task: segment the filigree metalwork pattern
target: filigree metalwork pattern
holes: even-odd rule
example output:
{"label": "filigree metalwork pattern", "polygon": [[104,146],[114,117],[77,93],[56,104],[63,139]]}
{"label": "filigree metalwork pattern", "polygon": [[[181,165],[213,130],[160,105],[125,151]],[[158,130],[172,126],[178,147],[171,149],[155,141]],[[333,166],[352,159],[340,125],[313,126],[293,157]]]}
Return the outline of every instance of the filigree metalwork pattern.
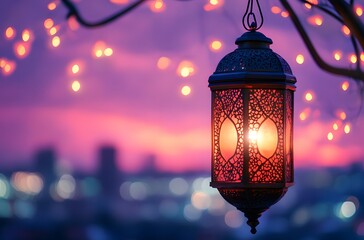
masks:
{"label": "filigree metalwork pattern", "polygon": [[[213,151],[212,181],[221,181],[236,182],[241,181],[243,170],[243,134],[242,130],[243,120],[243,103],[242,90],[238,89],[230,89],[213,92],[212,106],[213,130]],[[222,124],[227,119],[231,121],[237,129],[237,143],[231,143],[236,145],[235,153],[229,159],[225,159],[221,152],[220,145],[220,133]]]}
{"label": "filigree metalwork pattern", "polygon": [[252,208],[257,209],[263,209],[265,210],[277,202],[286,194],[287,188],[274,188],[252,189],[235,189],[219,188],[218,190],[225,200],[234,206],[241,210],[246,209]]}
{"label": "filigree metalwork pattern", "polygon": [[286,90],[285,97],[285,101],[286,107],[285,105],[286,111],[286,118],[285,116],[286,122],[286,140],[285,138],[286,144],[286,148],[285,152],[286,160],[286,182],[293,182],[293,151],[292,147],[293,129],[293,92],[289,90]]}
{"label": "filigree metalwork pattern", "polygon": [[292,74],[292,72],[287,62],[277,54],[270,49],[262,49],[259,51],[255,51],[255,49],[237,49],[230,53],[223,58],[219,63],[215,72],[215,73],[230,72],[249,72],[247,71],[256,72],[281,72],[285,73]]}
{"label": "filigree metalwork pattern", "polygon": [[275,124],[278,134],[278,143],[273,155],[268,158],[263,156],[260,151],[256,141],[249,141],[249,182],[270,183],[284,182],[283,174],[284,162],[284,115],[283,111],[284,105],[284,97],[283,90],[269,89],[255,89],[250,91],[249,110],[249,131],[253,131],[257,132],[261,126],[263,122],[269,119]]}

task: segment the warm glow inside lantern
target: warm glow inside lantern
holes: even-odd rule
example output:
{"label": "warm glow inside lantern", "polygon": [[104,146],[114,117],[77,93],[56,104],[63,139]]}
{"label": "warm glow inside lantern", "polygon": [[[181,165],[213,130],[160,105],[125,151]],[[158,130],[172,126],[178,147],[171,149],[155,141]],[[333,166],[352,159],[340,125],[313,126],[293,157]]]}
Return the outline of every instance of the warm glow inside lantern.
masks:
{"label": "warm glow inside lantern", "polygon": [[235,41],[239,48],[224,57],[219,63],[215,72],[209,79],[209,86],[212,92],[212,177],[211,186],[217,188],[224,199],[244,212],[252,229],[252,233],[256,232],[255,227],[259,224],[258,219],[261,213],[279,200],[293,183],[293,96],[296,81],[287,62],[268,47],[273,41],[255,30],[244,34]]}

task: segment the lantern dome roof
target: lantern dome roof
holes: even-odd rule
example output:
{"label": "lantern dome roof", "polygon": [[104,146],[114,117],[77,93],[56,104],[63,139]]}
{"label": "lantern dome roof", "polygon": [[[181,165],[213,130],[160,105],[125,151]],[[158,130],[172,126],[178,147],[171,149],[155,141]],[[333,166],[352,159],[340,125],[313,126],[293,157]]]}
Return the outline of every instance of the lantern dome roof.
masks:
{"label": "lantern dome roof", "polygon": [[252,83],[257,83],[264,79],[264,82],[278,82],[291,85],[294,87],[296,80],[288,63],[279,55],[270,49],[269,45],[272,44],[272,40],[259,32],[254,31],[250,32],[246,32],[234,42],[239,46],[234,51],[226,55],[219,63],[213,75],[209,79],[210,87],[216,84],[220,84],[229,82]]}
{"label": "lantern dome roof", "polygon": [[292,74],[291,68],[285,60],[281,56],[274,52],[269,48],[269,45],[272,44],[272,40],[268,38],[263,34],[259,32],[246,32],[234,42],[239,46],[236,50],[226,55],[219,63],[215,72],[215,73],[232,72],[279,72],[283,73]]}

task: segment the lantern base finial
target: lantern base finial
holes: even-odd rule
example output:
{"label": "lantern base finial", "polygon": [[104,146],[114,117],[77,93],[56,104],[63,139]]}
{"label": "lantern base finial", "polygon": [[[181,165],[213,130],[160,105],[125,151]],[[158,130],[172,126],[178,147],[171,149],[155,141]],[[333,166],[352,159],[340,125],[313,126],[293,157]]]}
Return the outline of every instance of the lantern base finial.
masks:
{"label": "lantern base finial", "polygon": [[243,212],[244,212],[244,216],[248,219],[247,223],[251,228],[251,232],[252,234],[256,234],[257,231],[256,228],[259,224],[259,218],[266,209],[258,209],[254,210],[238,209]]}
{"label": "lantern base finial", "polygon": [[247,223],[251,228],[251,233],[254,234],[258,231],[256,229],[259,223],[258,219],[262,214],[265,211],[271,206],[277,202],[284,196],[287,190],[286,186],[281,188],[218,188],[219,191],[223,198],[238,209],[239,211],[243,212],[245,216],[248,220]]}

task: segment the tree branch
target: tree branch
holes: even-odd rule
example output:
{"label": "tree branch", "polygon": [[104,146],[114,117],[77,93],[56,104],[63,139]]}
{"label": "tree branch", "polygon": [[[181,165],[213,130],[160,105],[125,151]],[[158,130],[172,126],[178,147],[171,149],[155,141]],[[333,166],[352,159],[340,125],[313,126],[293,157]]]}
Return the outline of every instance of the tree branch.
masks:
{"label": "tree branch", "polygon": [[360,20],[352,10],[352,6],[345,1],[329,0],[337,12],[342,18],[343,19],[345,24],[356,38],[359,42],[363,50],[364,48],[364,26]]}
{"label": "tree branch", "polygon": [[[292,21],[299,33],[310,53],[312,57],[318,66],[322,69],[326,71],[334,74],[353,78],[354,79],[359,80],[364,82],[364,72],[360,71],[360,69],[351,69],[335,67],[335,66],[329,64],[323,60],[317,51],[312,42],[310,38],[305,30],[298,17],[287,0],[280,0],[281,3],[287,11]],[[336,0],[331,0],[334,1]]]}
{"label": "tree branch", "polygon": [[92,28],[93,27],[97,27],[110,23],[115,20],[122,16],[131,11],[143,3],[147,1],[145,0],[139,0],[131,4],[125,8],[111,16],[102,20],[95,22],[90,22],[84,19],[80,14],[78,10],[74,4],[71,0],[61,0],[61,2],[65,5],[68,10],[67,18],[74,16],[78,22],[82,25],[86,27]]}

